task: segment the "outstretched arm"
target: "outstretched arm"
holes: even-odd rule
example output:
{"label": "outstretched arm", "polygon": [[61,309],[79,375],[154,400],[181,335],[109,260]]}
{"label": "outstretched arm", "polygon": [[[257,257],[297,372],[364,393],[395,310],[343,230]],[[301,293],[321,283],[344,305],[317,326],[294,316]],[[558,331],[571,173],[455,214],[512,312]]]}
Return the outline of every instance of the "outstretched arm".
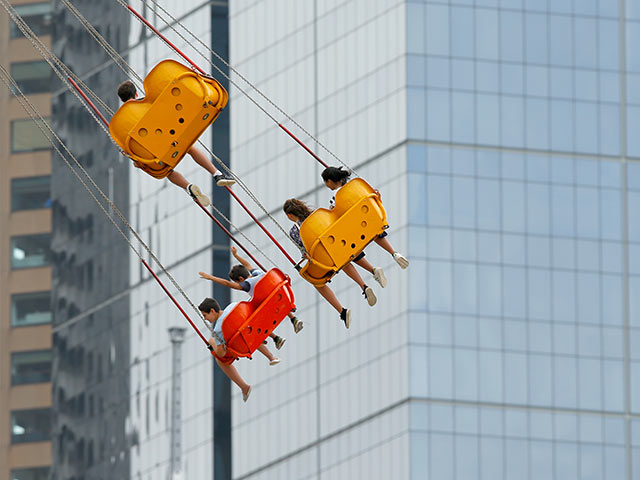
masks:
{"label": "outstretched arm", "polygon": [[231,281],[224,279],[208,274],[204,272],[199,272],[200,278],[210,280],[216,283],[226,287],[238,290],[242,290],[242,287],[236,282]]}
{"label": "outstretched arm", "polygon": [[245,259],[238,254],[237,252],[237,248],[234,246],[232,246],[231,249],[233,255],[236,259],[239,262],[246,268],[250,271],[253,270],[253,266]]}

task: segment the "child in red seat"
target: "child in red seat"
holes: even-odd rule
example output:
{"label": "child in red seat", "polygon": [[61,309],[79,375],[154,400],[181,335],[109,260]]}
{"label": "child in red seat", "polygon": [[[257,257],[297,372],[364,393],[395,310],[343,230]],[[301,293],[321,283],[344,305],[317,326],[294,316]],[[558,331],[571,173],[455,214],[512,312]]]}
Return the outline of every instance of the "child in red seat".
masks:
{"label": "child in red seat", "polygon": [[[235,306],[237,302],[229,304],[223,311],[216,300],[211,298],[205,298],[198,307],[202,314],[205,320],[213,324],[213,335],[208,342],[216,355],[216,362],[221,369],[242,391],[244,403],[248,400],[252,387],[246,383],[237,370],[232,364],[235,358],[231,357],[225,358],[227,351],[226,342],[222,330],[222,326],[224,319]],[[268,349],[263,345],[260,347],[268,352]]]}
{"label": "child in red seat", "polygon": [[[231,281],[214,276],[204,272],[199,272],[200,277],[204,279],[210,280],[220,285],[230,288],[245,291],[252,299],[255,285],[264,275],[262,271],[254,268],[249,262],[238,254],[236,247],[231,246],[231,250],[233,255],[240,264],[233,266],[229,273]],[[304,323],[297,319],[291,311],[288,315],[294,328],[295,333],[301,332]],[[281,349],[286,340],[271,332],[270,336],[273,340],[277,349]]]}

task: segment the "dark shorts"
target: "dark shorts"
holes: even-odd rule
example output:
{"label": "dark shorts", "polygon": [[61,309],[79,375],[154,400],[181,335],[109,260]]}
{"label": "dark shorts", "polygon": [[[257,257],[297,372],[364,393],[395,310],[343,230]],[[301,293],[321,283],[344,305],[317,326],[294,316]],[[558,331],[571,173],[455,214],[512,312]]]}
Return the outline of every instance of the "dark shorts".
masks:
{"label": "dark shorts", "polygon": [[378,238],[383,238],[387,236],[388,234],[386,230],[384,231],[379,235],[378,234]]}

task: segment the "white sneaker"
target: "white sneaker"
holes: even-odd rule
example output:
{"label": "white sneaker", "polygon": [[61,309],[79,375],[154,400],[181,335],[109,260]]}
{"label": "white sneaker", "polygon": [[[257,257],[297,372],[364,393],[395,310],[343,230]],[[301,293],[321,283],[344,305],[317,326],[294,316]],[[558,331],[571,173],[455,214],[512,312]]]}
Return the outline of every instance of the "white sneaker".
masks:
{"label": "white sneaker", "polygon": [[371,287],[365,286],[365,290],[364,288],[362,292],[370,306],[374,306],[377,302],[377,299]]}
{"label": "white sneaker", "polygon": [[252,386],[249,386],[249,388],[246,393],[247,394],[243,393],[243,402],[247,402],[248,399],[252,391]]}
{"label": "white sneaker", "polygon": [[393,258],[402,269],[406,269],[408,267],[409,263],[409,262],[402,254],[398,252],[394,252],[392,255]]}
{"label": "white sneaker", "polygon": [[277,357],[272,360],[271,360],[269,364],[270,366],[274,366],[280,363],[282,361]]}
{"label": "white sneaker", "polygon": [[187,188],[187,192],[188,192],[190,196],[197,200],[204,208],[210,205],[210,201],[209,197],[202,193],[200,189],[197,185],[193,184],[189,184]]}
{"label": "white sneaker", "polygon": [[387,284],[387,280],[385,275],[383,269],[379,267],[375,267],[373,270],[373,276],[375,280],[379,283],[382,288],[385,288]]}

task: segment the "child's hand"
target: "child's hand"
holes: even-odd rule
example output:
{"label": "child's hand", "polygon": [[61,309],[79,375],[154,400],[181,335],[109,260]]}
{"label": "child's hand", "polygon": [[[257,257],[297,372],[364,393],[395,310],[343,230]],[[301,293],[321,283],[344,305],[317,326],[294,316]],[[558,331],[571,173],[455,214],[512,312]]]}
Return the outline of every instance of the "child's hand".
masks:
{"label": "child's hand", "polygon": [[237,250],[235,246],[231,246],[231,250],[233,255],[236,256],[237,252]]}
{"label": "child's hand", "polygon": [[210,275],[204,272],[199,272],[200,278],[208,280],[213,280],[213,277]]}

